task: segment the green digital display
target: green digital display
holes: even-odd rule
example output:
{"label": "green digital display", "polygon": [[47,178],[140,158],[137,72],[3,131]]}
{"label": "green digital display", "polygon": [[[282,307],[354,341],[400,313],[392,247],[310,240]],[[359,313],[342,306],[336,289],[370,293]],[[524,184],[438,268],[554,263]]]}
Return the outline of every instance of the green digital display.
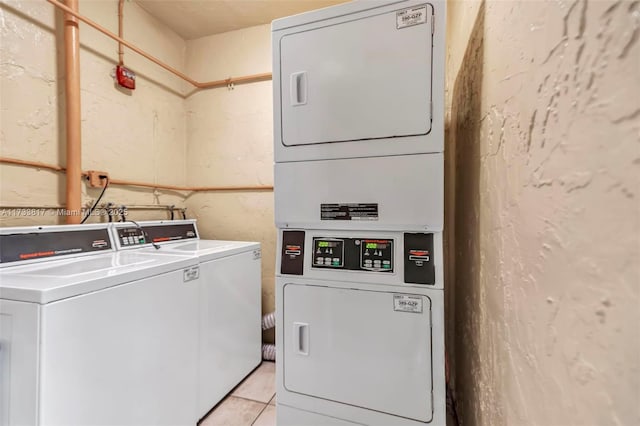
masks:
{"label": "green digital display", "polygon": [[369,249],[376,249],[378,248],[378,244],[376,243],[366,243],[366,248]]}
{"label": "green digital display", "polygon": [[318,241],[318,244],[317,242],[318,247],[329,247],[329,242],[325,241]]}

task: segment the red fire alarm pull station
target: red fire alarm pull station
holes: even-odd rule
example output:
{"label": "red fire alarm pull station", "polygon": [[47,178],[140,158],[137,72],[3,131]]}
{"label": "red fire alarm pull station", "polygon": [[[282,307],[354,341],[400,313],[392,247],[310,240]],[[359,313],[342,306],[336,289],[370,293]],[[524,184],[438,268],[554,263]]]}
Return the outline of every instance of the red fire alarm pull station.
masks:
{"label": "red fire alarm pull station", "polygon": [[135,90],[135,80],[136,76],[134,72],[128,69],[121,65],[116,66],[116,78],[119,85],[128,89]]}

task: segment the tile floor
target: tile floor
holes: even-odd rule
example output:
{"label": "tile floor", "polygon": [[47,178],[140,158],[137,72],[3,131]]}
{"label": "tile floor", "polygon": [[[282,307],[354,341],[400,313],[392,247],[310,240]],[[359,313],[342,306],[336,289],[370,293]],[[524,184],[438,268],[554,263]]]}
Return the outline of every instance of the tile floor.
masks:
{"label": "tile floor", "polygon": [[[264,361],[258,368],[239,385],[221,402],[214,409],[207,417],[200,422],[199,426],[276,426],[275,366],[275,362]],[[447,425],[457,425],[451,416],[447,413]]]}
{"label": "tile floor", "polygon": [[239,385],[204,419],[200,422],[200,426],[275,426],[276,422],[275,395],[275,362],[265,361],[249,376]]}

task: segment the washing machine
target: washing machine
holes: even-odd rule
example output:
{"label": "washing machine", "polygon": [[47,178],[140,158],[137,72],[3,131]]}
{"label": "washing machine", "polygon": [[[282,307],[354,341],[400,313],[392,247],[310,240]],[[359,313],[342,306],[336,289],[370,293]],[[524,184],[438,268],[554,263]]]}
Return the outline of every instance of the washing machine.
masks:
{"label": "washing machine", "polygon": [[116,252],[107,225],[67,225],[0,229],[0,368],[1,375],[0,420],[1,425],[193,425],[197,422],[196,406],[197,340],[198,316],[197,258],[193,257],[150,254],[131,251]]}
{"label": "washing machine", "polygon": [[[210,240],[200,240],[195,220],[174,220],[170,221],[147,221],[136,223],[115,223],[112,229],[116,248],[123,251],[136,247],[145,252],[193,256],[197,258],[199,263],[198,298],[199,321],[198,344],[198,417],[202,418],[237,385],[260,364],[262,358],[261,351],[262,338],[261,321],[261,254],[260,243],[254,242]],[[140,234],[146,243],[140,244]]]}

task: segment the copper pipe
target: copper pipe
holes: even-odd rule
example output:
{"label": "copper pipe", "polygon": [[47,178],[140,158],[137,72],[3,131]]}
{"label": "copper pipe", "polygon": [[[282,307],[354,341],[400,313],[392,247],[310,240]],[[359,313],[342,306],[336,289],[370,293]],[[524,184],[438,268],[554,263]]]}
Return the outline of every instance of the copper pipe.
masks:
{"label": "copper pipe", "polygon": [[201,83],[196,82],[196,87],[203,89],[209,88],[222,87],[228,86],[230,84],[240,84],[261,81],[270,80],[272,77],[272,73],[259,73],[261,74],[256,74],[239,77],[230,77],[226,79],[222,80],[218,80]]}
{"label": "copper pipe", "polygon": [[189,187],[189,190],[195,192],[206,192],[229,191],[273,191],[273,185],[254,185],[252,186],[227,186],[195,187]]}
{"label": "copper pipe", "polygon": [[[36,210],[49,210],[66,209],[65,205],[0,205],[0,209],[17,210],[23,209]],[[147,210],[178,211],[183,210],[183,207],[180,207],[168,205],[130,205],[128,204],[124,206],[129,210]],[[96,207],[103,209],[107,208],[108,204],[103,203]],[[114,210],[118,208],[118,206],[113,205]]]}
{"label": "copper pipe", "polygon": [[[80,60],[79,25],[77,19],[69,14],[64,14],[65,65],[66,73],[65,81],[66,89],[66,133],[67,137],[66,154],[66,204],[69,210],[80,212],[82,207],[81,202],[81,178],[82,174],[81,163],[81,109],[80,86]],[[67,215],[67,224],[78,224],[82,219],[81,215]],[[70,11],[78,11],[78,0],[66,0]]]}
{"label": "copper pipe", "polygon": [[180,191],[198,192],[217,191],[251,191],[272,190],[274,186],[265,186],[267,185],[260,186],[256,185],[252,186],[222,186],[200,187],[195,187],[171,185],[156,184],[132,181],[116,179],[110,179],[109,183],[113,185],[131,186]]}
{"label": "copper pipe", "polygon": [[66,168],[60,166],[43,163],[31,161],[17,159],[4,157],[0,157],[0,163],[4,163],[11,164],[28,166],[33,167],[40,169],[46,169],[54,171],[62,172],[66,171]]}
{"label": "copper pipe", "polygon": [[[121,39],[123,36],[123,14],[124,0],[119,0],[118,5],[118,35]],[[122,43],[118,42],[118,48],[119,66],[124,64],[123,58],[124,60],[124,52]]]}
{"label": "copper pipe", "polygon": [[103,27],[73,10],[56,0],[45,0],[53,5],[113,39],[149,60],[153,62],[196,87],[201,89],[227,86],[230,84],[237,84],[267,80],[272,78],[272,73],[264,73],[232,78],[232,77],[225,79],[206,82],[197,82],[178,70],[168,65],[151,55],[147,53]]}
{"label": "copper pipe", "polygon": [[[132,186],[143,187],[156,189],[182,191],[189,192],[231,191],[262,191],[273,190],[273,186],[265,185],[226,186],[195,187],[171,185],[156,184],[109,178],[109,185]],[[66,169],[60,166],[37,162],[4,157],[0,157],[0,163],[4,163],[27,166],[43,169],[47,169],[60,172],[64,172]],[[82,172],[81,175],[86,176],[88,172]]]}

